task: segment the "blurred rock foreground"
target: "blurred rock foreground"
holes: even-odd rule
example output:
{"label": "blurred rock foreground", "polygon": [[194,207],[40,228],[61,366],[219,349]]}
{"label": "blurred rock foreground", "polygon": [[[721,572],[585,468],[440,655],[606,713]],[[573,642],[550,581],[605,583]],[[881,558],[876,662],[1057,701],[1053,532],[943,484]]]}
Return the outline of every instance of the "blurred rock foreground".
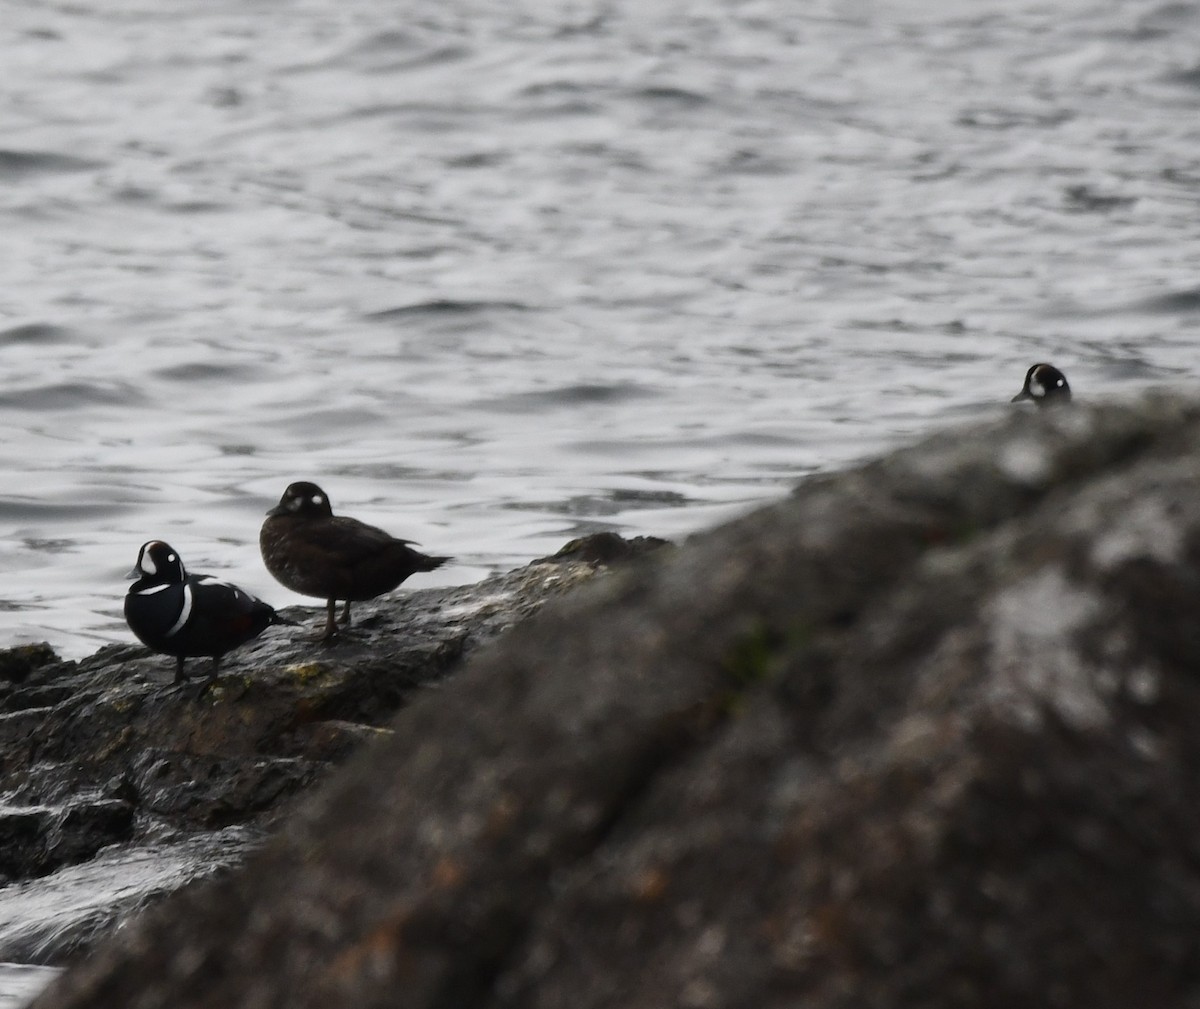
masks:
{"label": "blurred rock foreground", "polygon": [[387,733],[316,788],[243,867],[174,894],[100,946],[34,1003],[39,1007],[648,1007],[1198,1006],[1200,993],[1200,404],[1160,397],[1136,405],[1015,414],[995,425],[940,436],[853,471],[807,480],[790,499],[573,590],[480,652],[435,689],[416,690]]}

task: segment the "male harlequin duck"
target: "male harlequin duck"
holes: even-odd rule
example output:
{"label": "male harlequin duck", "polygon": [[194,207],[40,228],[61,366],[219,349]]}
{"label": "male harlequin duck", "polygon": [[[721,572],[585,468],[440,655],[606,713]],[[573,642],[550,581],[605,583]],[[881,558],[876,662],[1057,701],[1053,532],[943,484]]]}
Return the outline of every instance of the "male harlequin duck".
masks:
{"label": "male harlequin duck", "polygon": [[409,541],[392,537],[389,533],[350,517],[333,516],[329,498],[321,488],[310,482],[296,482],[287,487],[278,505],[269,511],[260,532],[260,547],[266,568],[284,586],[300,594],[327,599],[327,620],[321,640],[327,641],[337,635],[335,615],[337,599],[346,601],[341,622],[349,625],[351,602],[371,599],[397,587],[413,573],[434,570],[452,558],[426,555],[411,548]]}
{"label": "male harlequin duck", "polygon": [[176,550],[163,541],[149,541],[141,547],[136,566],[130,577],[138,578],[125,597],[124,610],[127,623],[138,639],[154,651],[175,656],[177,660],[175,683],[184,680],[184,664],[187,657],[212,657],[212,670],[206,684],[215,680],[224,654],[256,637],[272,624],[290,622],[279,616],[273,608],[238,587],[207,575],[188,575]]}
{"label": "male harlequin duck", "polygon": [[1026,375],[1022,391],[1013,398],[1012,402],[1031,400],[1041,407],[1069,403],[1071,399],[1071,390],[1063,373],[1051,364],[1039,363],[1030,367]]}

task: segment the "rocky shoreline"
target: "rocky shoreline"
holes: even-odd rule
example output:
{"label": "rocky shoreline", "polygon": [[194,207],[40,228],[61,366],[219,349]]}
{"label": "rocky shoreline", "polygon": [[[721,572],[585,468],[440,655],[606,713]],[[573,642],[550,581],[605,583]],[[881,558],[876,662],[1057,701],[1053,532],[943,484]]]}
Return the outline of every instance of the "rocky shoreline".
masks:
{"label": "rocky shoreline", "polygon": [[[173,686],[173,661],[135,644],[106,646],[82,661],[63,661],[44,643],[0,651],[0,799],[0,904],[10,911],[0,926],[0,961],[53,964],[74,958],[144,904],[181,885],[237,863],[269,831],[292,798],[309,788],[356,748],[391,731],[387,724],[415,690],[432,687],[478,648],[537,611],[545,602],[593,578],[602,566],[655,548],[664,542],[603,534],[568,544],[560,554],[470,586],[410,591],[359,606],[355,626],[330,646],[313,642],[314,611],[294,607],[284,613],[302,626],[277,628],[229,656],[216,685],[203,690],[203,678]],[[90,862],[98,857],[120,882],[124,865],[135,864],[142,885],[125,885],[103,915],[86,908],[75,922],[18,921],[23,898],[35,882]],[[147,877],[142,862],[180,860],[181,864]]]}
{"label": "rocky shoreline", "polygon": [[[792,497],[555,599],[429,689],[415,691],[387,730],[293,806],[243,866],[157,903],[60,978],[33,1004],[48,1009],[252,1006],[458,1009],[792,1007],[1194,1006],[1200,1002],[1200,685],[1196,604],[1200,573],[1200,403],[1162,396],[1136,403],[1015,416],[965,432],[949,432],[849,472],[807,479]],[[281,759],[299,759],[296,740],[327,736],[245,711],[261,728],[243,737],[230,716],[216,719],[210,763],[253,752],[263,723],[276,725]],[[297,692],[293,671],[271,688]],[[195,789],[195,766],[172,785]],[[335,705],[322,721],[352,721]]]}

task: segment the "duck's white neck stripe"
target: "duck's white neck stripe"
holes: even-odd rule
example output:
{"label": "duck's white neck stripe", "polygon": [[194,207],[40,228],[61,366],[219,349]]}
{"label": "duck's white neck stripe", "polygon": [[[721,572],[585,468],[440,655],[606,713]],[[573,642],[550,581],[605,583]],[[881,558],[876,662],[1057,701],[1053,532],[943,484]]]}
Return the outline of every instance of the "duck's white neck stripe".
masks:
{"label": "duck's white neck stripe", "polygon": [[192,589],[191,585],[185,583],[183,587],[183,603],[180,614],[174,624],[166,633],[166,637],[170,637],[177,633],[186,623],[189,617],[192,606]]}
{"label": "duck's white neck stripe", "polygon": [[165,583],[135,591],[135,594],[139,596],[151,595],[165,590],[171,587],[171,583]]}

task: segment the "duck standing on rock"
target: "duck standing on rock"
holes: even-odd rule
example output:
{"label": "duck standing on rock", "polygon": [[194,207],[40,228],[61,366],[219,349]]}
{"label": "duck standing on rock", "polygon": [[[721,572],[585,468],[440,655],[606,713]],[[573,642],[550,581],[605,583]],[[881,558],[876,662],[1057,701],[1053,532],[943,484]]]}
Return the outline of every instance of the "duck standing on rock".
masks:
{"label": "duck standing on rock", "polygon": [[397,587],[413,573],[435,570],[451,558],[444,556],[430,556],[413,549],[409,542],[351,517],[334,516],[328,496],[314,483],[302,481],[289,484],[278,505],[269,511],[260,532],[260,546],[266,569],[284,586],[300,594],[327,599],[327,620],[321,640],[328,641],[338,634],[335,612],[337,600],[345,600],[341,623],[350,624],[351,602],[371,599]]}
{"label": "duck standing on rock", "polygon": [[1069,403],[1071,399],[1071,391],[1065,376],[1059,369],[1048,363],[1037,363],[1030,367],[1027,371],[1022,391],[1013,398],[1012,402],[1031,400],[1041,407]]}
{"label": "duck standing on rock", "polygon": [[271,606],[238,587],[208,575],[188,575],[178,553],[167,543],[156,540],[145,543],[140,549],[136,566],[129,576],[137,579],[126,594],[124,605],[125,620],[137,638],[153,651],[175,656],[177,660],[175,683],[183,681],[186,657],[212,657],[212,669],[205,686],[217,679],[222,655],[258,636],[270,625],[290,622],[279,616]]}

